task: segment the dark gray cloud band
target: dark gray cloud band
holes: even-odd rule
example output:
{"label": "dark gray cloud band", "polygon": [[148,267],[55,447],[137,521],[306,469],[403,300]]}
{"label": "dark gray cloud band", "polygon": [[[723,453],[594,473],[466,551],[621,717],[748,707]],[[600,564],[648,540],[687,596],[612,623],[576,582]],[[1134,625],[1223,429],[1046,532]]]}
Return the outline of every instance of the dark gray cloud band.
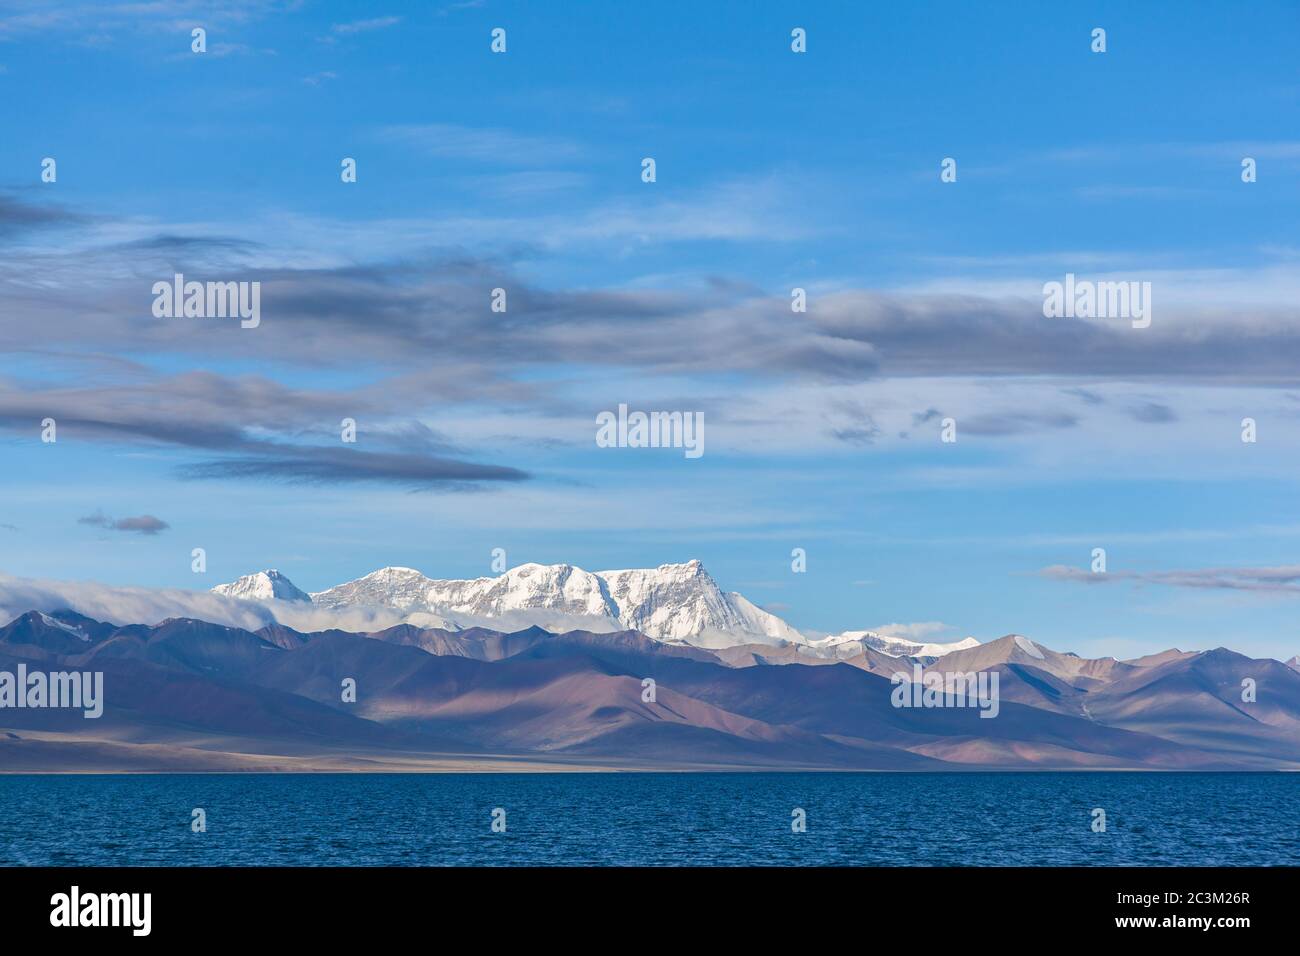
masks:
{"label": "dark gray cloud band", "polygon": [[[34,357],[33,329],[46,352],[59,343],[86,360],[87,375],[15,378],[32,364],[11,362],[8,380],[0,371],[0,428],[27,434],[46,416],[57,419],[62,434],[91,440],[158,444],[197,454],[177,463],[181,476],[198,479],[234,478],[305,482],[384,482],[420,489],[527,480],[529,474],[508,464],[488,463],[434,435],[403,432],[399,424],[467,406],[586,418],[565,391],[586,368],[711,382],[849,384],[891,378],[1054,380],[1087,404],[1100,400],[1090,386],[1105,381],[1300,385],[1300,305],[1287,301],[1223,321],[1168,309],[1146,330],[1127,323],[1043,318],[1041,300],[853,290],[811,296],[807,313],[793,313],[787,295],[721,276],[704,277],[688,288],[547,288],[523,275],[528,255],[517,250],[499,257],[415,249],[408,258],[316,268],[269,266],[278,256],[257,238],[173,228],[88,230],[105,240],[42,245],[48,232],[105,220],[0,193],[0,332],[0,352]],[[261,324],[248,330],[233,320],[153,317],[151,286],[178,273],[189,279],[261,282]],[[1072,411],[1033,408],[962,415],[960,434],[997,437],[1073,428],[1081,419]],[[874,408],[842,404],[826,411],[827,434],[850,446],[869,446],[883,434]],[[145,363],[111,368],[106,357],[135,358],[162,357],[160,364],[257,362],[263,376],[199,372],[162,376]],[[1137,422],[1162,425],[1179,420],[1174,409],[1149,399],[1125,410]],[[317,388],[280,384],[320,369],[323,381],[351,380],[364,370],[366,384]],[[366,422],[363,441],[341,446],[336,425],[343,416]],[[491,310],[493,289],[506,290],[506,312]],[[939,410],[929,408],[914,424],[923,425]]]}
{"label": "dark gray cloud band", "polygon": [[98,511],[93,514],[78,519],[78,523],[116,531],[136,533],[148,536],[153,536],[171,527],[167,522],[148,514],[117,519],[113,519]]}
{"label": "dark gray cloud band", "polygon": [[[191,479],[242,478],[298,483],[382,482],[417,490],[463,488],[481,482],[516,482],[528,479],[528,473],[516,468],[464,460],[456,447],[428,427],[419,424],[391,425],[404,398],[375,391],[333,392],[292,389],[258,376],[230,378],[207,372],[196,372],[130,384],[34,391],[0,386],[0,428],[36,436],[44,419],[54,418],[59,440],[89,440],[169,446],[181,452],[206,452],[204,459],[179,463],[178,475]],[[357,441],[343,442],[343,418],[357,421]]]}
{"label": "dark gray cloud band", "polygon": [[[500,258],[457,251],[413,250],[407,258],[320,268],[267,267],[275,257],[254,238],[214,234],[197,235],[162,226],[154,234],[64,253],[16,246],[0,268],[0,307],[15,320],[0,326],[0,352],[29,346],[32,321],[54,338],[105,351],[145,351],[234,359],[254,353],[264,359],[298,366],[347,365],[366,360],[400,375],[413,369],[472,370],[475,383],[499,386],[538,366],[611,366],[661,373],[729,373],[847,383],[886,376],[917,377],[1059,376],[1110,379],[1300,385],[1300,304],[1286,300],[1215,319],[1170,305],[1159,306],[1151,328],[1134,330],[1128,322],[1043,317],[1041,299],[850,290],[810,296],[807,313],[792,313],[787,293],[715,276],[679,289],[546,288],[524,276],[518,250]],[[154,319],[151,284],[178,273],[195,280],[260,281],[263,323],[255,330],[214,319]],[[5,228],[55,227],[74,214],[12,197],[0,200],[0,249]],[[492,289],[507,291],[507,311],[491,311]],[[1133,415],[1148,421],[1161,410],[1141,407]]]}
{"label": "dark gray cloud band", "polygon": [[1196,589],[1300,593],[1300,565],[1295,565],[1155,571],[1114,571],[1103,573],[1093,573],[1085,569],[1059,565],[1042,568],[1038,575],[1053,580],[1098,585],[1121,582],[1145,583]]}

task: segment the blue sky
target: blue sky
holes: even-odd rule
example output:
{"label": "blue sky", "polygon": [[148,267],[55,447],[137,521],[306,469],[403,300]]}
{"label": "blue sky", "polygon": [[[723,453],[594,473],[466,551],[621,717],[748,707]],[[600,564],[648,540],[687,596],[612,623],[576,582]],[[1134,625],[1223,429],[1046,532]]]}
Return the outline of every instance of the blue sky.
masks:
{"label": "blue sky", "polygon": [[[1300,441],[1300,10],[1294,3],[1005,5],[939,4],[511,4],[0,4],[0,461],[0,573],[199,589],[271,566],[311,591],[396,563],[442,578],[488,574],[492,548],[505,548],[510,562],[568,562],[595,570],[701,558],[719,582],[805,628],[829,631],[897,624],[938,639],[1024,633],[1060,650],[1129,656],[1177,644],[1288,657],[1300,651],[1297,475]],[[150,286],[172,276],[263,282],[262,326],[152,317]],[[1066,275],[1152,282],[1153,324],[1043,318],[1041,286]],[[687,461],[679,450],[596,448],[595,414],[618,406],[704,412],[706,455]],[[80,521],[154,515],[169,526],[153,536]],[[1107,578],[1076,575],[1098,546],[1107,549]],[[359,443],[341,447],[337,423],[357,418]],[[486,308],[492,287],[509,291],[505,316]],[[40,443],[39,421],[60,420],[59,442]],[[808,314],[790,313],[793,287],[808,289]],[[190,573],[192,547],[207,549],[208,574]],[[207,29],[208,53],[189,52],[193,26]],[[808,53],[790,52],[791,28],[807,29]],[[340,183],[341,158],[357,159],[358,182]],[[957,420],[958,442],[939,442],[941,418]],[[1258,442],[1240,441],[1241,418],[1257,419]],[[790,572],[794,547],[807,549],[808,573]],[[957,159],[957,182],[939,182],[943,158]],[[57,182],[40,182],[42,158],[57,159]],[[507,53],[489,51],[494,27],[507,30]],[[1090,52],[1092,28],[1107,30],[1107,52]],[[1258,182],[1241,182],[1242,158],[1256,159]],[[645,156],[656,158],[657,182],[640,181]]]}

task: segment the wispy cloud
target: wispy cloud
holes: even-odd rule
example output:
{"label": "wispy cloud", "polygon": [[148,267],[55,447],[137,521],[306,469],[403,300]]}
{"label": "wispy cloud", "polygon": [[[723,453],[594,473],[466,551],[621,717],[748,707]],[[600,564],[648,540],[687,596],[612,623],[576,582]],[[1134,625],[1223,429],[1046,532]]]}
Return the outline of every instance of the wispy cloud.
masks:
{"label": "wispy cloud", "polygon": [[1053,580],[1097,585],[1118,582],[1135,582],[1196,589],[1300,593],[1300,565],[1295,565],[1155,571],[1114,571],[1095,573],[1085,569],[1060,565],[1053,565],[1040,570],[1038,575]]}
{"label": "wispy cloud", "polygon": [[362,33],[372,32],[385,29],[396,25],[402,21],[402,17],[394,15],[385,16],[333,24],[330,31],[337,36],[350,36]]}
{"label": "wispy cloud", "polygon": [[377,134],[382,141],[410,146],[432,156],[509,165],[543,164],[574,159],[583,153],[577,144],[554,136],[523,133],[500,128],[474,127],[435,123],[431,124],[404,124],[385,127]]}
{"label": "wispy cloud", "polygon": [[1127,413],[1137,421],[1152,424],[1172,423],[1179,419],[1173,408],[1161,403],[1149,401],[1136,404],[1126,409]]}
{"label": "wispy cloud", "polygon": [[455,2],[447,5],[441,8],[436,12],[438,16],[443,17],[462,10],[482,8],[486,5],[486,0],[460,0],[460,2]]}
{"label": "wispy cloud", "polygon": [[79,524],[90,525],[116,531],[136,533],[148,536],[152,536],[171,527],[167,522],[149,514],[118,519],[113,519],[97,511],[96,513],[78,519]]}
{"label": "wispy cloud", "polygon": [[[1241,307],[1167,306],[1151,327],[1042,317],[1041,301],[1017,295],[844,288],[812,292],[807,314],[791,314],[788,293],[724,275],[653,277],[608,288],[539,282],[536,248],[457,249],[454,236],[489,235],[491,222],[401,219],[340,224],[312,219],[269,222],[241,231],[232,225],[122,221],[0,193],[0,322],[0,352],[29,354],[32,327],[82,353],[199,357],[206,363],[245,362],[252,344],[264,368],[262,376],[162,375],[138,368],[76,372],[62,366],[20,382],[0,379],[0,428],[30,436],[33,421],[55,416],[61,431],[99,441],[159,444],[203,454],[176,463],[184,476],[315,482],[388,480],[409,487],[454,487],[464,481],[522,482],[524,470],[465,448],[382,445],[376,432],[445,413],[447,406],[489,408],[490,425],[460,431],[462,444],[500,446],[492,436],[587,443],[586,423],[632,377],[693,383],[672,407],[705,407],[719,441],[750,445],[761,428],[765,447],[861,448],[937,436],[937,417],[954,416],[960,437],[1021,443],[1045,460],[1013,474],[1046,474],[1048,435],[1068,433],[1075,448],[1101,428],[1140,430],[1143,440],[1190,434],[1210,414],[1222,424],[1269,413],[1261,386],[1300,387],[1300,319],[1290,285],[1266,271],[1216,270],[1202,285],[1222,278],[1235,290],[1264,274],[1254,300]],[[780,194],[762,181],[714,190],[703,199],[648,200],[635,211],[616,204],[554,218],[520,216],[503,234],[523,243],[530,223],[556,243],[587,241],[604,249],[628,243],[783,237],[778,219],[768,217]],[[263,322],[255,331],[214,320],[158,320],[149,315],[150,285],[174,274],[261,281]],[[303,248],[276,236],[346,237],[347,246],[374,250],[368,262],[323,250],[320,264],[295,262]],[[317,389],[279,385],[283,369],[357,368],[374,372],[368,385],[343,387],[346,378],[326,374]],[[1252,388],[1241,412],[1189,390],[1208,385]],[[369,438],[344,449],[330,432],[345,415],[366,421]],[[729,375],[728,397],[715,402],[695,387],[701,376]],[[487,292],[499,286],[509,292],[509,312],[490,314]],[[578,370],[590,383],[580,405],[566,387]],[[1294,415],[1269,420],[1269,438],[1281,437]],[[974,477],[945,465],[947,481]]]}
{"label": "wispy cloud", "polygon": [[468,177],[467,181],[471,186],[491,196],[507,199],[527,199],[550,196],[560,193],[575,191],[589,185],[589,177],[583,173],[564,170],[523,170],[491,175]]}
{"label": "wispy cloud", "polygon": [[[390,396],[379,391],[354,393],[350,399],[339,393],[299,391],[256,377],[233,379],[210,373],[189,373],[128,384],[50,390],[37,394],[25,389],[0,389],[0,427],[19,430],[36,415],[54,417],[62,434],[100,442],[144,444],[207,454],[202,461],[181,462],[178,473],[187,479],[230,478],[259,479],[296,483],[380,482],[418,490],[463,488],[481,482],[518,482],[530,477],[525,471],[507,466],[475,463],[457,455],[457,449],[423,425],[402,425],[395,419],[402,405],[401,389]],[[346,414],[363,416],[357,443],[342,443],[340,431],[329,432]],[[81,521],[115,529],[154,533],[146,524],[123,525],[98,514]]]}
{"label": "wispy cloud", "polygon": [[86,217],[62,206],[44,202],[33,203],[10,194],[0,193],[0,240],[11,241],[36,230],[70,227],[86,221]]}
{"label": "wispy cloud", "polygon": [[166,0],[94,2],[14,2],[10,0],[0,11],[0,38],[36,33],[65,32],[104,41],[110,31],[176,31],[185,35],[185,46],[189,43],[188,32],[194,26],[203,26],[212,34],[267,17],[295,11],[300,5],[296,0],[219,0],[215,3],[202,0]]}
{"label": "wispy cloud", "polygon": [[1022,411],[1016,410],[984,413],[962,419],[962,431],[968,434],[990,436],[1004,436],[1024,434],[1049,429],[1069,428],[1078,425],[1078,416],[1065,412],[1037,411]]}
{"label": "wispy cloud", "polygon": [[182,466],[181,476],[194,479],[263,479],[302,484],[324,484],[354,482],[379,482],[404,486],[417,490],[440,488],[444,490],[465,490],[481,482],[509,482],[526,480],[530,475],[516,468],[463,461],[432,455],[373,452],[358,453],[347,449],[282,445],[262,450],[261,454],[228,457]]}

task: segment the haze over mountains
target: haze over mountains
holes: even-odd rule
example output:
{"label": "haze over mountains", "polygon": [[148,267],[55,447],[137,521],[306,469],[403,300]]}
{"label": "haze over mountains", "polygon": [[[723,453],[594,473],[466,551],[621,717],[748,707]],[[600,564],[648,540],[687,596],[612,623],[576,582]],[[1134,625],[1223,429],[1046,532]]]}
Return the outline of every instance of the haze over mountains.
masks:
{"label": "haze over mountains", "polygon": [[[986,643],[921,644],[872,631],[809,635],[716,584],[697,560],[653,569],[591,572],[568,565],[522,565],[498,576],[464,581],[431,579],[410,568],[387,568],[311,595],[274,570],[259,572],[205,592],[185,592],[190,606],[223,614],[218,623],[185,614],[144,623],[104,621],[81,611],[51,606],[59,592],[38,588],[10,590],[9,605],[26,595],[41,603],[0,628],[0,770],[467,769],[713,768],[718,769],[1300,769],[1300,661],[1254,660],[1224,648],[1198,653],[1173,649],[1134,660],[1086,659],[1014,634]],[[103,715],[6,704],[6,673],[102,671]],[[932,674],[980,674],[998,682],[998,708],[990,714],[940,693],[929,707],[899,706],[898,683],[917,680],[916,666]],[[156,609],[132,591],[114,606]],[[356,626],[348,621],[402,621],[392,626]]]}

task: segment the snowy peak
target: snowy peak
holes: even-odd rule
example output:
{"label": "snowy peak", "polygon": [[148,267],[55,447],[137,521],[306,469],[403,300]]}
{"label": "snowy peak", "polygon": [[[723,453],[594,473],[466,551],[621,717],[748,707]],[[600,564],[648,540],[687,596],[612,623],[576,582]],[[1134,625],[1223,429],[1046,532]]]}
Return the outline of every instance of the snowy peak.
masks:
{"label": "snowy peak", "polygon": [[386,607],[407,611],[427,611],[425,600],[431,580],[414,569],[402,567],[384,567],[357,579],[311,595],[312,602],[325,607],[334,608],[357,606]]}
{"label": "snowy peak", "polygon": [[82,654],[88,646],[101,640],[115,629],[114,625],[98,622],[67,610],[57,611],[51,614],[33,610],[22,615],[0,628],[0,645],[28,645],[63,654]]}
{"label": "snowy peak", "polygon": [[[722,591],[697,559],[683,564],[666,564],[653,569],[633,569],[600,572],[598,576],[605,582],[611,599],[618,608],[620,624],[661,640],[694,643],[706,646],[724,646],[735,643],[734,634],[749,634],[756,638],[773,638],[781,635],[768,633],[758,616],[765,614],[745,601],[742,606]],[[792,628],[788,640],[804,640]]]}
{"label": "snowy peak", "polygon": [[40,621],[44,626],[56,628],[74,636],[79,640],[88,643],[92,640],[84,629],[74,624],[67,623],[42,612],[32,612],[39,616]]}
{"label": "snowy peak", "polygon": [[213,593],[246,600],[267,600],[274,599],[299,602],[311,602],[310,596],[298,588],[285,576],[275,569],[269,569],[244,576],[231,583],[219,585],[210,589]]}
{"label": "snowy peak", "polygon": [[812,646],[819,649],[835,649],[839,654],[856,645],[865,648],[870,648],[891,657],[940,657],[946,654],[978,646],[980,642],[971,637],[950,643],[918,642],[892,636],[875,631],[865,630],[861,631],[848,631],[812,642]]}
{"label": "snowy peak", "polygon": [[618,617],[618,609],[609,598],[604,582],[600,576],[568,564],[546,565],[531,563],[512,568],[496,578],[482,578],[469,581],[433,581],[429,597],[430,604],[484,616],[499,616],[518,611],[541,609],[584,617]]}
{"label": "snowy peak", "polygon": [[386,568],[311,596],[316,605],[333,608],[370,605],[463,618],[466,625],[503,619],[538,623],[608,630],[634,629],[658,640],[710,646],[730,646],[738,643],[805,642],[802,635],[784,621],[764,611],[737,594],[722,592],[699,560],[653,568],[591,572],[569,564],[544,565],[532,563],[511,568],[498,576],[463,580],[435,580],[407,568]]}
{"label": "snowy peak", "polygon": [[383,568],[361,578],[312,595],[313,602],[324,607],[337,608],[364,605],[443,614],[450,612],[472,617],[495,618],[526,610],[546,610],[583,617],[617,617],[616,610],[609,603],[603,584],[597,576],[570,565],[525,564],[509,570],[499,576],[462,580],[433,580],[412,569],[396,567]]}

